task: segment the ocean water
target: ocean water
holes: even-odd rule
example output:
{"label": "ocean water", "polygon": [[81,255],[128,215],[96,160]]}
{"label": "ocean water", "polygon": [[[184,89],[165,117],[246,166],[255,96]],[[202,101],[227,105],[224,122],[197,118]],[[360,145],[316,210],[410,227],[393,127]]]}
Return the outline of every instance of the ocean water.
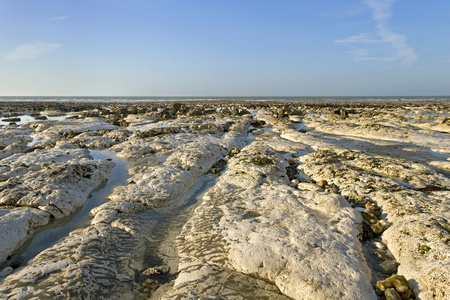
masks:
{"label": "ocean water", "polygon": [[124,103],[153,102],[197,101],[256,101],[267,102],[322,103],[356,102],[426,102],[430,101],[435,102],[446,102],[450,101],[450,96],[429,96],[407,97],[25,97],[27,96],[19,97],[8,97],[2,96],[0,98],[0,102],[68,102],[91,103],[105,102]]}

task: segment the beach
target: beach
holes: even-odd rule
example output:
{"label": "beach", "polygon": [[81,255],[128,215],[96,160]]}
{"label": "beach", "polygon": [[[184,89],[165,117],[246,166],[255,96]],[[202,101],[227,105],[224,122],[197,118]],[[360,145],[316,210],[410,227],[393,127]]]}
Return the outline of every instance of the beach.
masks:
{"label": "beach", "polygon": [[244,101],[237,99],[224,101],[108,102],[0,101],[0,297],[7,299],[332,299],[440,299],[450,299],[450,101],[344,101],[309,103],[277,101]]}

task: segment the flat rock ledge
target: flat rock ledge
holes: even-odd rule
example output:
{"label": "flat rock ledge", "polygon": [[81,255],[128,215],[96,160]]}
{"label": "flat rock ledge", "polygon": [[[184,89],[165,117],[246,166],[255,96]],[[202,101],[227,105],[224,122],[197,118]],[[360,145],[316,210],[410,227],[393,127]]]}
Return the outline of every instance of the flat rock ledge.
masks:
{"label": "flat rock ledge", "polygon": [[[448,103],[346,104],[211,103],[165,103],[130,106],[115,104],[76,104],[71,105],[17,103],[17,111],[55,109],[81,116],[82,120],[38,121],[23,125],[11,124],[0,128],[0,261],[6,261],[0,271],[0,298],[12,299],[276,299],[384,299],[397,296],[412,299],[449,299],[450,253],[450,153]],[[87,227],[77,229],[29,261],[26,266],[13,267],[7,258],[31,236],[36,229],[58,219],[67,219],[85,202],[92,190],[109,178],[114,162],[94,160],[88,151],[94,149],[106,149],[117,152],[117,157],[131,162],[127,183],[116,187],[108,197],[108,201],[90,211],[91,220]],[[209,173],[217,175],[214,185],[205,192],[196,209],[191,209],[176,233],[156,241],[155,234],[163,225],[156,217],[158,212],[185,205],[184,199]],[[406,279],[413,289],[404,294],[400,288],[389,287],[384,291],[377,289],[377,281],[392,276]],[[374,266],[370,255],[379,257],[383,262]]]}
{"label": "flat rock ledge", "polygon": [[[260,142],[255,142],[245,148],[235,157],[229,161],[229,166],[216,185],[203,197],[204,203],[200,206],[177,240],[180,262],[180,273],[172,289],[164,299],[176,299],[179,295],[209,299],[219,296],[226,298],[239,295],[246,290],[256,290],[262,299],[284,298],[281,294],[298,299],[323,299],[330,298],[353,299],[376,299],[370,280],[370,271],[366,265],[357,236],[358,232],[356,224],[361,223],[360,217],[342,196],[322,192],[300,191],[291,187],[286,173],[287,161],[278,155],[276,151]],[[246,280],[236,281],[237,273]]]}
{"label": "flat rock ledge", "polygon": [[35,228],[48,224],[53,219],[58,219],[66,217],[83,205],[92,190],[108,179],[109,175],[114,163],[106,161],[93,160],[88,150],[76,149],[59,149],[55,148],[35,152],[15,154],[0,161],[1,178],[0,187],[0,223],[2,227],[0,234],[0,261],[4,260],[10,253],[24,242],[33,232]]}

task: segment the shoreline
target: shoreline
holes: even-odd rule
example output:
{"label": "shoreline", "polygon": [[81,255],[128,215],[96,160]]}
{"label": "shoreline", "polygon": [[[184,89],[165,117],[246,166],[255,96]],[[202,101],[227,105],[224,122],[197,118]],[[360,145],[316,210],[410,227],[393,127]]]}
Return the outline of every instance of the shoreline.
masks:
{"label": "shoreline", "polygon": [[181,103],[190,107],[198,105],[216,107],[221,107],[240,106],[248,108],[255,108],[260,107],[264,108],[271,107],[295,106],[299,109],[330,108],[338,109],[339,108],[395,108],[405,106],[413,106],[418,107],[438,105],[442,106],[447,110],[450,106],[450,99],[438,101],[394,101],[391,99],[386,99],[385,101],[369,102],[362,101],[302,102],[257,101],[247,100],[249,101],[235,100],[210,100],[206,101],[202,100],[194,101],[189,100],[153,101],[134,102],[130,101],[119,102],[109,101],[87,102],[70,102],[48,101],[43,102],[21,101],[2,101],[0,98],[0,117],[6,113],[14,113],[18,111],[30,113],[36,113],[47,110],[56,110],[64,113],[71,112],[77,112],[85,110],[101,109],[103,107],[115,109],[120,108],[134,107],[144,109],[169,107],[174,104]]}

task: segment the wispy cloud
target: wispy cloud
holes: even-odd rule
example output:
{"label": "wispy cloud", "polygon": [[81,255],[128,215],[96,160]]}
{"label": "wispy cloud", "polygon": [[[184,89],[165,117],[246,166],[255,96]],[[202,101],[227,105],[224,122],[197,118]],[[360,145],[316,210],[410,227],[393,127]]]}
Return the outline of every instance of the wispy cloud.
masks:
{"label": "wispy cloud", "polygon": [[58,16],[60,17],[55,17],[44,19],[47,20],[54,21],[65,20],[69,18],[68,16]]}
{"label": "wispy cloud", "polygon": [[418,56],[413,48],[406,43],[407,39],[404,35],[395,33],[388,28],[388,21],[393,16],[392,7],[397,0],[364,0],[365,5],[372,10],[372,16],[375,23],[375,27],[376,33],[363,33],[344,39],[336,40],[335,43],[352,45],[353,44],[364,44],[366,47],[375,44],[387,45],[392,53],[389,57],[384,56],[380,57],[368,57],[366,59],[358,53],[355,56],[357,60],[372,60],[391,61],[401,66],[411,66],[418,58]]}
{"label": "wispy cloud", "polygon": [[18,46],[3,58],[8,61],[15,61],[35,58],[47,53],[55,51],[61,48],[62,46],[61,44],[51,43],[38,43],[34,44],[23,44]]}

